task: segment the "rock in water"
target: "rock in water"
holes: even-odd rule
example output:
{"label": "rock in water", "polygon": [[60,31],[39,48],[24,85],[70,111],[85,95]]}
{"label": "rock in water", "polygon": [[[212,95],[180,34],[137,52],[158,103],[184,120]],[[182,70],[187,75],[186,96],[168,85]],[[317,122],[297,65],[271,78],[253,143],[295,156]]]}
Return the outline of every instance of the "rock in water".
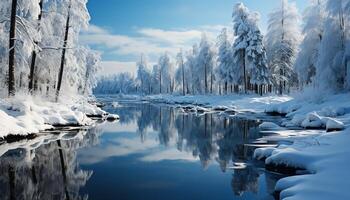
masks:
{"label": "rock in water", "polygon": [[337,120],[331,118],[329,119],[328,120],[326,124],[326,128],[327,132],[338,131],[343,130],[345,128],[343,123]]}
{"label": "rock in water", "polygon": [[262,130],[279,130],[283,129],[283,128],[276,124],[272,122],[265,122],[261,124],[260,123],[259,128]]}
{"label": "rock in water", "polygon": [[108,116],[107,114],[106,120],[108,121],[112,121],[110,122],[117,120],[121,119],[120,118],[119,115],[114,114],[110,114]]}

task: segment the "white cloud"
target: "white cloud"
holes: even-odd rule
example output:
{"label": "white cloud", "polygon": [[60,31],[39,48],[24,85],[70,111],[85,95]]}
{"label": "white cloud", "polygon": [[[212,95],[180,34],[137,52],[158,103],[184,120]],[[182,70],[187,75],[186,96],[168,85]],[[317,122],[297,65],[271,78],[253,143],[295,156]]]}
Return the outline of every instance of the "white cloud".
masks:
{"label": "white cloud", "polygon": [[[90,25],[89,29],[81,35],[80,40],[82,44],[91,45],[103,51],[102,53],[108,54],[110,56],[115,55],[115,61],[106,61],[102,62],[103,74],[108,74],[122,72],[128,72],[135,73],[136,69],[135,64],[141,54],[143,54],[148,57],[150,62],[157,62],[158,57],[165,52],[168,52],[171,56],[175,56],[180,49],[189,50],[193,44],[199,42],[203,31],[205,32],[210,40],[215,40],[221,29],[228,26],[221,25],[209,26],[202,26],[192,29],[184,29],[168,30],[149,28],[141,28],[135,29],[136,36],[121,35],[113,33],[104,28],[94,25]],[[129,62],[120,62],[119,59],[127,57]]]}
{"label": "white cloud", "polygon": [[111,61],[103,61],[101,62],[102,70],[99,75],[109,75],[116,74],[122,72],[128,72],[132,74],[135,73],[136,69],[136,63],[134,62],[129,62]]}
{"label": "white cloud", "polygon": [[172,148],[161,151],[148,154],[150,155],[146,155],[140,159],[145,162],[158,162],[166,160],[180,160],[192,162],[198,161],[198,158],[193,157],[193,155],[187,152],[181,152],[175,148]]}

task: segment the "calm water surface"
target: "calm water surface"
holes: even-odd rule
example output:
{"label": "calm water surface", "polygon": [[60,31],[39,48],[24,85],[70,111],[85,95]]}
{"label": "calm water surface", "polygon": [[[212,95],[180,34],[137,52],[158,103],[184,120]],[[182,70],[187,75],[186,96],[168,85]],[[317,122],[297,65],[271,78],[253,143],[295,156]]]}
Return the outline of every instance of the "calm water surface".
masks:
{"label": "calm water surface", "polygon": [[112,123],[106,122],[88,130],[70,131],[58,131],[55,135],[49,134],[33,140],[0,145],[0,199],[108,199],[135,200],[154,199],[158,200],[186,199],[193,200],[211,199],[215,200],[228,199],[274,199],[272,193],[277,179],[276,175],[265,172],[262,165],[253,161],[252,156],[254,148],[251,144],[262,136],[257,127],[259,123],[255,120],[248,120],[215,113],[203,115],[187,114],[181,113],[178,109],[164,105],[156,105],[144,102],[120,101],[120,108],[105,107],[108,112],[120,114],[121,118],[119,122]]}

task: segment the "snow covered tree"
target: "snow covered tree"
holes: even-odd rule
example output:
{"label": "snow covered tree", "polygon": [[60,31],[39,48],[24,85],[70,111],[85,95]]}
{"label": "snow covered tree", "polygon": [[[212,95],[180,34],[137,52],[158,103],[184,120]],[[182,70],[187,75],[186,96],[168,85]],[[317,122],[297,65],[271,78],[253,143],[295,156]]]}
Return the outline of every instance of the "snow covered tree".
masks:
{"label": "snow covered tree", "polygon": [[349,68],[349,57],[346,53],[347,46],[349,46],[350,35],[349,28],[350,28],[349,23],[349,0],[328,0],[326,4],[326,19],[325,19],[323,36],[319,51],[319,58],[317,63],[316,72],[316,81],[318,86],[323,89],[335,90],[336,91],[342,90],[345,88],[349,88],[350,82],[350,77],[347,75],[350,73]]}
{"label": "snow covered tree", "polygon": [[151,75],[148,69],[147,63],[143,56],[141,56],[141,58],[139,62],[137,64],[137,75],[136,80],[138,81],[137,85],[139,86],[141,94],[142,93],[146,93],[150,94],[151,90]]}
{"label": "snow covered tree", "polygon": [[158,65],[160,69],[159,77],[160,89],[160,93],[165,92],[165,91],[168,93],[172,91],[172,74],[171,74],[173,66],[170,60],[168,53],[166,53],[160,57],[158,63]]}
{"label": "snow covered tree", "polygon": [[8,62],[8,70],[2,70],[2,80],[7,80],[8,93],[9,97],[15,95],[16,88],[20,88],[24,84],[23,80],[28,74],[27,62],[31,54],[33,47],[33,42],[38,36],[37,31],[33,25],[35,21],[36,21],[40,11],[38,0],[29,1],[23,0],[3,0],[0,5],[1,20],[0,21],[0,36],[9,38],[7,41],[3,39],[0,45],[3,52],[1,56],[8,57],[8,59],[3,59],[3,64]]}
{"label": "snow covered tree", "polygon": [[157,90],[159,94],[160,92],[160,69],[158,65],[156,64],[155,64],[152,69],[151,76],[152,93],[156,93]]}
{"label": "snow covered tree", "polygon": [[184,58],[182,50],[180,50],[176,57],[177,68],[176,75],[176,79],[180,86],[181,84],[182,86],[182,93],[184,97],[185,95],[185,67]]}
{"label": "snow covered tree", "polygon": [[[34,46],[31,57],[30,70],[29,75],[29,79],[28,88],[29,92],[33,92],[34,86],[34,79],[35,73],[36,61],[38,48],[37,47],[39,43],[38,39],[34,40]],[[37,28],[39,32],[40,30],[40,23],[42,18],[43,12],[43,4],[44,0],[40,0],[39,3],[39,4],[40,11],[38,15],[38,19]]]}
{"label": "snow covered tree", "polygon": [[268,64],[270,69],[275,86],[279,86],[279,93],[282,94],[285,90],[290,88],[295,81],[296,77],[295,72],[293,67],[298,52],[298,48],[301,38],[301,34],[299,28],[299,20],[300,18],[295,3],[289,3],[288,0],[282,0],[281,7],[272,12],[269,16],[269,22],[268,30],[265,43],[267,51]]}
{"label": "snow covered tree", "polygon": [[247,7],[244,6],[243,3],[236,3],[234,10],[232,17],[233,17],[234,28],[233,26],[235,36],[236,38],[233,47],[234,67],[231,73],[234,75],[233,80],[234,84],[239,84],[243,83],[244,91],[247,92],[248,88],[248,78],[246,66],[246,50],[249,44],[249,34],[251,30],[253,21],[252,23],[250,12]]}
{"label": "snow covered tree", "polygon": [[299,82],[300,86],[304,86],[311,83],[313,78],[316,74],[316,69],[317,63],[319,56],[319,51],[320,45],[322,41],[323,35],[323,30],[325,14],[324,5],[324,0],[314,0],[310,6],[306,10],[304,14],[304,24],[303,33],[304,37],[302,42],[300,46],[300,51],[298,54],[297,59],[295,63],[295,69],[298,75]]}
{"label": "snow covered tree", "polygon": [[235,7],[234,14],[233,12],[234,31],[236,38],[233,47],[234,66],[231,74],[233,74],[233,81],[237,84],[243,83],[245,93],[247,93],[248,87],[253,83],[257,92],[258,90],[258,85],[262,95],[262,89],[263,85],[267,85],[269,82],[269,71],[267,67],[266,55],[266,51],[263,42],[263,37],[258,27],[257,23],[259,19],[259,14],[251,12],[242,3],[238,3]]}
{"label": "snow covered tree", "polygon": [[261,96],[263,92],[263,87],[268,85],[269,83],[270,85],[270,73],[267,64],[266,51],[263,42],[263,37],[260,31],[261,30],[256,29],[255,31],[250,31],[248,42],[249,40],[249,45],[246,50],[248,71],[249,71],[250,83],[254,85],[255,91],[258,92],[258,90]]}
{"label": "snow covered tree", "polygon": [[195,88],[196,82],[194,82],[198,79],[195,79],[196,75],[196,58],[198,54],[198,49],[197,45],[193,45],[192,49],[187,53],[186,58],[185,65],[185,69],[186,73],[185,74],[186,86],[188,93],[196,94],[195,93]]}
{"label": "snow covered tree", "polygon": [[82,94],[84,95],[86,94],[91,95],[92,93],[92,89],[97,86],[97,76],[96,74],[100,71],[101,63],[101,56],[99,52],[93,51],[89,49],[87,49],[87,51],[85,59],[85,69],[84,86]]}
{"label": "snow covered tree", "polygon": [[202,37],[197,58],[196,61],[196,76],[197,82],[200,82],[204,81],[204,92],[208,94],[209,88],[209,81],[210,79],[210,87],[212,91],[213,78],[214,79],[213,75],[213,71],[216,63],[215,62],[215,55],[216,57],[215,51],[213,47],[208,40],[205,34],[203,34]]}
{"label": "snow covered tree", "polygon": [[231,44],[228,39],[227,28],[223,28],[218,38],[218,43],[217,41],[218,51],[218,56],[217,60],[218,64],[217,72],[219,80],[221,80],[221,83],[224,84],[224,89],[226,94],[227,94],[228,84],[232,82],[232,75],[230,70],[233,68],[233,57],[232,53]]}

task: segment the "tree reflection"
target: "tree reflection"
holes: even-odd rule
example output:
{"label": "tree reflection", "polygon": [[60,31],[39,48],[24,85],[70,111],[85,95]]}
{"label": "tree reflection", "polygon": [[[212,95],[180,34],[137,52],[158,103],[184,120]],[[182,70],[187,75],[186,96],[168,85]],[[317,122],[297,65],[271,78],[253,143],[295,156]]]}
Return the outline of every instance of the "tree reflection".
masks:
{"label": "tree reflection", "polygon": [[[150,135],[149,130],[157,135],[149,139],[156,139],[160,145],[167,146],[174,145],[178,150],[192,155],[200,160],[203,169],[207,169],[212,164],[217,164],[223,172],[233,173],[231,183],[234,194],[240,196],[245,192],[258,193],[258,180],[261,173],[252,164],[245,168],[231,170],[235,163],[244,163],[251,162],[254,149],[246,145],[260,137],[256,121],[228,117],[217,113],[198,115],[191,113],[183,113],[173,107],[140,103],[130,103],[117,108],[110,108],[109,112],[117,112],[121,117],[120,124],[136,124],[139,137],[142,142],[146,141]],[[102,131],[95,126],[86,132],[67,133],[62,136],[44,139],[40,141],[33,142],[23,148],[17,148],[13,150],[3,149],[4,145],[0,145],[0,152],[7,152],[0,157],[0,191],[5,199],[85,199],[89,197],[80,195],[79,190],[85,185],[92,175],[92,171],[82,170],[77,162],[77,150],[82,148],[100,144],[99,137]],[[273,179],[266,179],[269,188],[273,188],[274,183]],[[40,146],[41,142],[46,144]]]}
{"label": "tree reflection", "polygon": [[[36,139],[38,143],[47,143],[39,147],[33,145],[29,145],[24,148],[20,148],[9,150],[0,157],[0,190],[2,199],[29,199],[33,200],[40,199],[87,199],[87,196],[79,196],[79,189],[84,186],[92,175],[92,172],[80,169],[77,159],[77,150],[90,145],[96,143],[97,134],[100,132],[97,127],[87,131],[80,131],[65,133],[58,135],[53,135],[52,138]],[[5,148],[3,144],[0,148]],[[16,144],[11,145],[16,146]]]}
{"label": "tree reflection", "polygon": [[[210,164],[216,162],[220,167],[223,172],[230,170],[235,163],[246,163],[251,161],[254,149],[246,145],[260,137],[258,129],[258,124],[256,121],[236,118],[231,118],[217,113],[213,113],[202,115],[198,115],[190,113],[181,113],[175,108],[167,106],[144,104],[139,104],[139,111],[137,122],[138,128],[138,132],[142,141],[146,140],[147,130],[156,131],[158,135],[159,144],[166,146],[173,142],[176,147],[179,151],[191,153],[194,157],[199,159],[202,165],[203,169],[207,169]],[[240,196],[245,192],[257,193],[258,189],[258,179],[260,175],[257,169],[253,167],[248,167],[243,169],[235,169],[233,174],[231,183],[234,194]]]}

